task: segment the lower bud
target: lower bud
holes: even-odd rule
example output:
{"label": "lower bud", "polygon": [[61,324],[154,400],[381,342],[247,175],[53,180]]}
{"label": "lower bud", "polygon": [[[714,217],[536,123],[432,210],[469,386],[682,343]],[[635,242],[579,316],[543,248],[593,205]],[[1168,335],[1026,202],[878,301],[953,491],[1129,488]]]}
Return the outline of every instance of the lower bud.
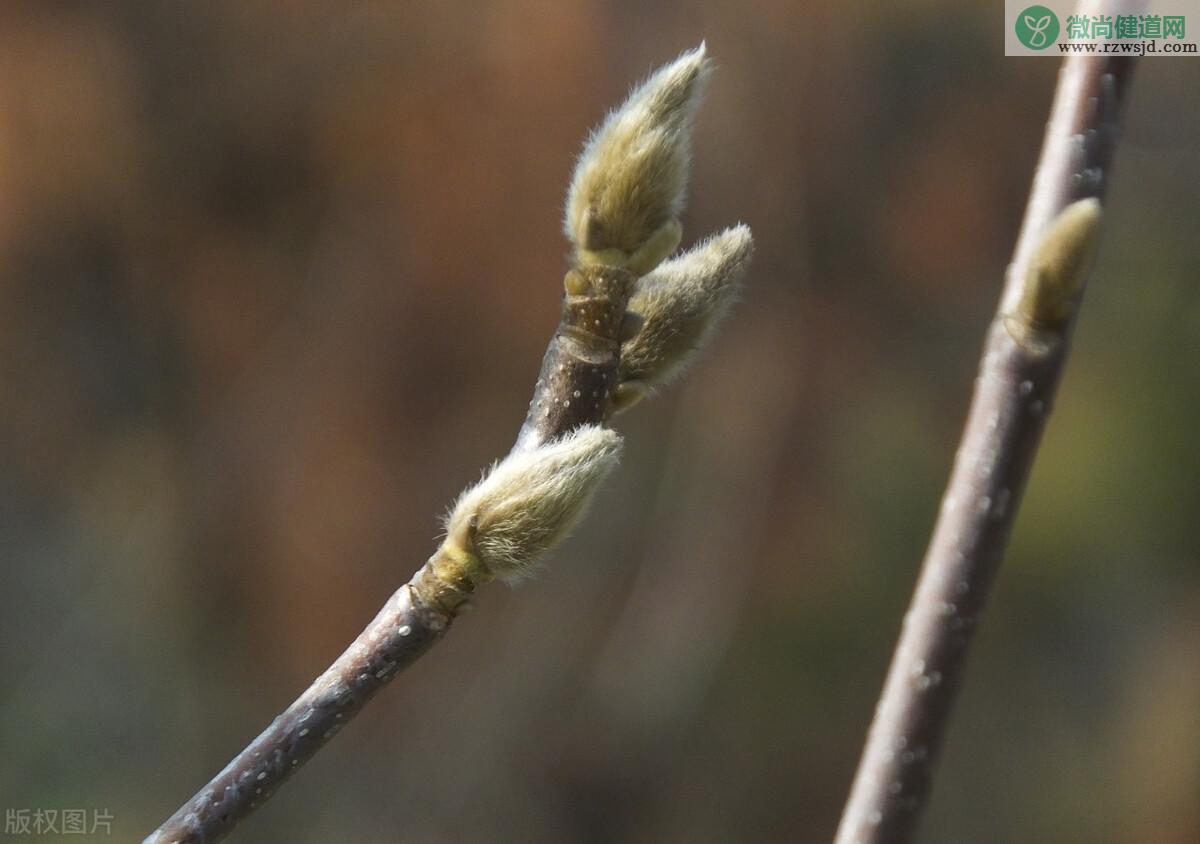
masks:
{"label": "lower bud", "polygon": [[564,538],[583,513],[593,493],[618,460],[621,443],[620,435],[599,426],[583,426],[555,441],[513,453],[496,465],[481,482],[463,493],[447,520],[447,537],[439,554],[470,558],[459,570],[471,573],[474,582],[495,577],[512,581],[527,573],[544,553]]}

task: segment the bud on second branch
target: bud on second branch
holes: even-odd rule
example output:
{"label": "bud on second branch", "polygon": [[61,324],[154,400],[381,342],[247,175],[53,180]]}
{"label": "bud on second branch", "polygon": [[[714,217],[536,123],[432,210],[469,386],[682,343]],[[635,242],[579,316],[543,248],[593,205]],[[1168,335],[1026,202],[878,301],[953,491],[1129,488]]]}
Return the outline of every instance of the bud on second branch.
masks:
{"label": "bud on second branch", "polygon": [[1102,213],[1099,199],[1087,198],[1073,203],[1062,210],[1046,228],[1031,258],[1015,310],[1007,320],[1011,333],[1027,335],[1033,332],[1055,331],[1065,324],[1072,315],[1078,295],[1083,287],[1094,256]]}

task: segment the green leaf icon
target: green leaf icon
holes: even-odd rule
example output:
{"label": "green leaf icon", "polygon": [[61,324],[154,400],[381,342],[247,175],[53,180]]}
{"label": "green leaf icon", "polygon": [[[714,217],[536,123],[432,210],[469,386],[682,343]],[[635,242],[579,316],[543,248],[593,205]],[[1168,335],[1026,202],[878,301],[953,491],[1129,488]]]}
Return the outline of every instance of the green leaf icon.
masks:
{"label": "green leaf icon", "polygon": [[1028,7],[1019,14],[1014,26],[1015,33],[1019,41],[1026,47],[1033,50],[1044,50],[1054,42],[1059,32],[1059,23],[1056,15],[1049,9],[1041,5]]}

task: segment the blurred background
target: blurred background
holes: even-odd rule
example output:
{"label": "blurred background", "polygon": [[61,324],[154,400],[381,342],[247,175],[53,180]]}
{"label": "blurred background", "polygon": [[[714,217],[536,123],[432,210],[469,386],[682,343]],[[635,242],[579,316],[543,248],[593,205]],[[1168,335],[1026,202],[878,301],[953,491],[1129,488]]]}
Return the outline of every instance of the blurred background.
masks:
{"label": "blurred background", "polygon": [[[5,2],[0,11],[0,803],[6,809],[107,809],[118,840],[140,839],[194,792],[332,660],[434,547],[443,508],[513,441],[556,315],[566,244],[559,230],[566,181],[585,134],[650,69],[705,38],[719,67],[699,119],[685,243],[742,220],[759,243],[743,301],[716,344],[679,386],[619,419],[627,453],[584,525],[533,583],[488,589],[442,644],[395,683],[236,835],[241,841],[827,841],[832,837],[950,465],[1041,139],[1058,61],[1003,58],[1000,3],[592,3],[260,0]],[[1061,394],[976,649],[922,836],[928,842],[1194,842],[1200,839],[1200,290],[1198,62],[1158,58],[1138,69],[1100,254]]]}

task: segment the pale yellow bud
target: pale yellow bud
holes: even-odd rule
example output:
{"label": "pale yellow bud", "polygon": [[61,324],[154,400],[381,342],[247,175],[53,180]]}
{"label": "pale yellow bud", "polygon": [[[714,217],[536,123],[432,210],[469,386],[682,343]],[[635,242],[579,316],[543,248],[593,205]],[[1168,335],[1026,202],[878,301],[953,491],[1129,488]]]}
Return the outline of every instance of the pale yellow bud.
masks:
{"label": "pale yellow bud", "polygon": [[683,206],[690,155],[692,118],[711,67],[702,44],[659,70],[632,92],[624,104],[610,115],[588,140],[576,167],[567,197],[564,230],[576,246],[578,259],[584,262],[598,261],[621,265],[654,238],[660,244],[637,258],[644,273],[668,255],[677,242],[678,217]]}
{"label": "pale yellow bud", "polygon": [[442,547],[448,556],[465,558],[492,577],[513,580],[528,572],[538,558],[566,536],[583,513],[595,489],[617,463],[622,439],[614,431],[597,426],[583,426],[557,440],[529,449],[515,451],[494,466],[484,479],[461,495],[447,521],[447,537]]}
{"label": "pale yellow bud", "polygon": [[1101,217],[1101,204],[1096,198],[1090,198],[1075,202],[1063,209],[1045,230],[1030,262],[1017,307],[1017,317],[1031,329],[1054,329],[1068,320],[1074,309],[1076,298],[1084,284],[1094,256]]}
{"label": "pale yellow bud", "polygon": [[678,374],[711,337],[720,321],[737,297],[742,276],[753,252],[753,240],[748,226],[738,225],[708,239],[682,255],[665,263],[639,281],[627,307],[636,322],[641,322],[635,334],[622,345],[620,365],[621,388],[614,399],[619,411],[631,406],[650,390],[665,384]]}

